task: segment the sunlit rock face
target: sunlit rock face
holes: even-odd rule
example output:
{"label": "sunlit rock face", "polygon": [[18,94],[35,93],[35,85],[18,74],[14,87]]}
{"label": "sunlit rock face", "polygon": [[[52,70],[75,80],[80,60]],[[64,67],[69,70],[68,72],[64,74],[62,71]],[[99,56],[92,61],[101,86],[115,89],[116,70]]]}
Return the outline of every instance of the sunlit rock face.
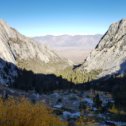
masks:
{"label": "sunlit rock face", "polygon": [[83,64],[79,69],[84,70],[90,71],[94,69],[102,69],[102,73],[99,75],[103,76],[114,73],[118,72],[121,73],[126,71],[126,62],[125,64],[126,56],[126,19],[123,19],[118,22],[114,23],[110,26],[108,30],[101,39],[99,43],[96,47],[90,54]]}
{"label": "sunlit rock face", "polygon": [[31,59],[35,58],[40,60],[41,61],[45,63],[47,63],[52,60],[55,61],[59,60],[59,58],[57,54],[56,54],[45,46],[41,44],[39,44],[31,39],[22,35],[19,33],[14,29],[8,26],[4,21],[0,21],[0,41],[2,45],[0,48],[1,54],[3,57],[14,63],[16,59],[20,59],[27,60],[28,58]]}
{"label": "sunlit rock face", "polygon": [[[1,60],[0,65],[0,77],[1,75],[0,83],[6,83],[2,79],[5,74],[4,69],[5,68],[1,66],[6,66],[6,62],[13,63],[9,65],[13,66],[12,65],[12,64],[18,67],[24,68],[32,71],[37,73],[46,72],[48,71],[53,73],[54,69],[53,67],[49,68],[50,64],[52,65],[61,63],[61,64],[65,63],[64,67],[72,64],[72,63],[65,59],[59,57],[54,51],[50,49],[46,46],[39,43],[38,43],[30,38],[27,37],[19,33],[19,32],[12,28],[6,23],[2,20],[0,20],[0,56]],[[13,69],[14,73],[9,71],[8,76],[17,76],[15,67],[12,68],[8,70],[12,71],[10,70]],[[48,65],[46,68],[45,65]],[[44,69],[47,68],[47,71]],[[4,79],[4,80],[8,80],[6,79],[8,78]],[[4,62],[5,60],[5,64]]]}

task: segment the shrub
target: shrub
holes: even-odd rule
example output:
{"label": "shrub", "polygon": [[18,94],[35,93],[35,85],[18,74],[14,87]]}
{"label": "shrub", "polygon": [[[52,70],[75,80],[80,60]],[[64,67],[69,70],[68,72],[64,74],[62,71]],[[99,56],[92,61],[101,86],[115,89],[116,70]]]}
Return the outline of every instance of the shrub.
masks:
{"label": "shrub", "polygon": [[94,126],[95,122],[96,122],[95,119],[96,118],[90,117],[80,117],[76,122],[76,126]]}
{"label": "shrub", "polygon": [[98,74],[100,74],[101,70],[93,70],[89,72],[83,71],[85,72],[83,72],[79,70],[73,70],[72,67],[68,67],[62,71],[58,71],[56,74],[56,75],[61,76],[62,76],[62,78],[66,79],[71,82],[77,84],[86,83],[84,82],[89,82],[96,79]]}
{"label": "shrub", "polygon": [[8,98],[10,99],[3,101],[4,100],[0,99],[0,126],[65,126],[66,124],[66,123],[61,121],[59,118],[52,114],[52,113],[51,109],[50,109],[43,104],[41,103],[32,104],[31,102],[24,98],[19,98],[21,99],[17,100],[13,98]]}

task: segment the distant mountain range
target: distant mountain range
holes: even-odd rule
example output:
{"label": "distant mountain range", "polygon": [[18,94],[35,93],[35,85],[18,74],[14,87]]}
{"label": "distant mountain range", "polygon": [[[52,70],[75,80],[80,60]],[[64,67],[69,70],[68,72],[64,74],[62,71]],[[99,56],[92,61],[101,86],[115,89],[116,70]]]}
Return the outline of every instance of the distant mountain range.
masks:
{"label": "distant mountain range", "polygon": [[97,34],[99,35],[73,35],[75,36],[70,35],[66,35],[54,36],[50,35],[37,37],[34,37],[35,41],[36,39],[37,41],[55,48],[62,47],[80,47],[84,49],[90,49],[94,48],[102,36],[103,35]]}
{"label": "distant mountain range", "polygon": [[[3,21],[0,20],[0,84],[9,86],[20,89],[27,90],[25,91],[31,90],[35,90],[38,92],[48,91],[60,89],[66,89],[77,88],[82,89],[88,86],[92,86],[96,89],[97,88],[103,90],[114,92],[117,94],[116,92],[118,92],[117,98],[121,99],[122,103],[126,104],[126,95],[124,95],[126,90],[126,45],[126,19],[123,19],[118,22],[111,24],[107,32],[103,35],[75,36],[70,36],[66,35],[60,36],[46,36],[34,38],[34,40],[25,36],[21,34],[13,28],[12,28]],[[59,56],[62,52],[64,56],[64,53],[68,57],[72,56],[77,61],[81,55],[80,59],[85,61],[81,64],[74,65],[66,59]],[[84,60],[84,56],[79,51],[84,51],[82,50],[92,52]],[[60,50],[58,54],[43,44],[47,44],[55,48],[56,51]],[[82,85],[86,83],[86,86]]]}
{"label": "distant mountain range", "polygon": [[[112,24],[104,35],[105,36],[99,35],[78,35],[74,36],[66,35],[58,36],[54,36],[48,35],[50,36],[35,37],[34,40],[23,35],[22,35],[13,28],[7,25],[4,21],[0,21],[0,44],[1,42],[0,51],[0,58],[17,66],[25,69],[34,71],[36,73],[40,73],[45,72],[43,73],[54,72],[55,70],[55,66],[61,68],[67,67],[68,66],[73,64],[66,59],[60,57],[61,52],[62,53],[68,57],[72,57],[78,61],[78,60],[80,56],[80,51],[85,52],[87,51],[87,53],[91,51],[90,55],[87,57],[82,65],[79,69],[84,70],[90,71],[100,69],[102,69],[102,76],[110,74],[117,71],[122,73],[123,71],[125,74],[126,70],[125,63],[126,59],[125,50],[126,50],[125,46],[126,38],[126,19],[123,19],[120,21]],[[46,46],[43,44],[48,44],[54,48],[58,51],[59,49],[59,54],[56,53],[50,49]],[[4,64],[0,63],[0,73],[4,73],[4,68],[3,66],[7,64]],[[84,60],[84,55],[81,55],[81,60]],[[11,72],[8,73],[11,74],[16,75],[16,71],[15,73]],[[62,66],[58,66],[58,64],[62,64]],[[2,77],[1,79],[1,84],[2,82]],[[93,51],[90,50],[93,49]],[[57,67],[56,70],[57,72]]]}
{"label": "distant mountain range", "polygon": [[44,36],[34,37],[33,39],[39,42],[47,45],[53,48],[54,48],[54,50],[58,52],[58,54],[71,60],[75,62],[76,63],[82,62],[87,55],[88,55],[91,50],[95,48],[95,47],[98,43],[100,40],[102,36],[103,35],[98,34],[96,35],[73,35],[75,36],[70,35],[66,35],[54,36],[50,35]]}

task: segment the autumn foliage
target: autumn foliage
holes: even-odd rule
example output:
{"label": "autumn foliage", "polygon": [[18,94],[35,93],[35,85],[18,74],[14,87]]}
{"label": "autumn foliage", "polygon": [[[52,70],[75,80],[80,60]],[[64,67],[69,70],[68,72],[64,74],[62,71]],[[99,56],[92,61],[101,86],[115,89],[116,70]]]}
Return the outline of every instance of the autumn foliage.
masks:
{"label": "autumn foliage", "polygon": [[24,98],[18,99],[19,100],[12,98],[7,99],[9,100],[3,100],[1,97],[0,99],[0,126],[66,126],[66,123],[62,121],[57,117],[53,114],[52,113],[51,109],[50,109],[43,104],[42,103],[38,103],[34,104],[29,101],[28,100]]}

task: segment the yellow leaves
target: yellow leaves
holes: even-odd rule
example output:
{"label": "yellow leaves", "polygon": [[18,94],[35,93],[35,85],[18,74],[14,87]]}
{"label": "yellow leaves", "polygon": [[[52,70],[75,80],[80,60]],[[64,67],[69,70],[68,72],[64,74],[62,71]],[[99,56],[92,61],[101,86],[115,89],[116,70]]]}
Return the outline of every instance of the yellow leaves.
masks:
{"label": "yellow leaves", "polygon": [[32,104],[31,102],[24,98],[15,99],[13,98],[9,98],[8,100],[4,101],[0,98],[0,126],[64,126],[67,124],[63,122],[59,119],[59,118],[52,114],[52,113],[51,109],[50,109],[43,104],[42,103]]}

